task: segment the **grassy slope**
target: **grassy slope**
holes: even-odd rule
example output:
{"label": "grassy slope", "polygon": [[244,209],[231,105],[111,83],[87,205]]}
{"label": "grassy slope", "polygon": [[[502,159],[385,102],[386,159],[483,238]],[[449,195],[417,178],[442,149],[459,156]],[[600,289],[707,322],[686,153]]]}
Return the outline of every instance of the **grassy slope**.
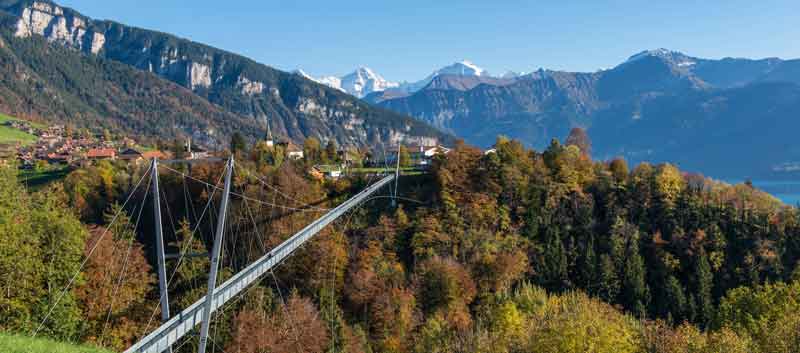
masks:
{"label": "grassy slope", "polygon": [[[0,144],[6,144],[19,142],[25,145],[30,144],[36,141],[36,136],[29,134],[25,132],[8,127],[4,126],[0,126]],[[0,114],[0,125],[10,120],[20,120],[6,115]]]}
{"label": "grassy slope", "polygon": [[37,189],[50,183],[51,182],[64,179],[74,168],[63,165],[54,165],[44,170],[37,171],[33,170],[21,170],[18,175],[20,181],[29,188]]}
{"label": "grassy slope", "polygon": [[85,346],[76,346],[64,343],[55,342],[50,340],[9,335],[0,332],[0,352],[7,353],[109,353],[108,351],[97,348]]}

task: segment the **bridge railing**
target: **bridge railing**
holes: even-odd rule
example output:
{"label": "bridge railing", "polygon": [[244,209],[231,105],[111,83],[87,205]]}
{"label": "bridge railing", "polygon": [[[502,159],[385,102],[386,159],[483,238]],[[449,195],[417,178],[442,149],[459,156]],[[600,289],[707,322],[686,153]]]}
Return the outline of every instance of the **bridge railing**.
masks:
{"label": "bridge railing", "polygon": [[[307,226],[271,251],[226,281],[214,291],[212,306],[212,313],[256,281],[303,244],[336,219],[365,200],[376,191],[386,185],[394,179],[395,175],[389,175],[379,181],[338,206]],[[166,322],[128,349],[124,353],[159,353],[165,351],[172,345],[202,322],[203,306],[206,300],[205,296]]]}

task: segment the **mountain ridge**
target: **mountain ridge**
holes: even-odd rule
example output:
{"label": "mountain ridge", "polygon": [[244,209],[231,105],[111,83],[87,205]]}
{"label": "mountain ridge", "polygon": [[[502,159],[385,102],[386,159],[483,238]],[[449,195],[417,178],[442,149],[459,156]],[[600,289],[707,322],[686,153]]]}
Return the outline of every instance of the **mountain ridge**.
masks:
{"label": "mountain ridge", "polygon": [[[594,151],[600,158],[625,157],[632,161],[675,162],[696,170],[722,177],[775,176],[778,166],[800,165],[800,151],[789,146],[790,137],[758,122],[764,120],[790,129],[796,125],[792,117],[800,114],[800,105],[792,101],[772,100],[768,96],[795,97],[794,87],[800,84],[800,60],[764,59],[704,59],[664,49],[639,52],[612,69],[589,73],[541,70],[514,79],[513,83],[501,85],[483,84],[470,87],[429,87],[406,96],[365,98],[373,104],[416,117],[446,131],[462,137],[468,142],[484,147],[492,146],[497,135],[507,135],[535,148],[544,149],[552,138],[563,139],[573,127],[585,127],[596,144]],[[735,118],[736,123],[750,127],[750,143],[766,146],[761,152],[770,157],[760,158],[748,152],[740,142],[744,137],[741,132],[728,128],[725,114]],[[732,164],[722,152],[705,152],[700,141],[733,151],[748,159]],[[751,113],[741,117],[731,106]],[[716,132],[704,138],[706,131]]]}
{"label": "mountain ridge", "polygon": [[[299,142],[310,136],[316,136],[324,140],[332,139],[341,145],[363,146],[402,141],[434,143],[453,139],[411,118],[370,106],[348,95],[293,74],[280,71],[233,53],[166,33],[128,26],[109,20],[95,20],[50,1],[38,0],[5,0],[0,3],[0,9],[9,15],[4,22],[11,38],[23,40],[41,36],[49,43],[63,46],[87,56],[93,56],[122,63],[142,71],[149,72],[184,87],[193,93],[250,125],[259,127],[242,132],[252,138],[262,137],[268,123],[274,134]],[[207,136],[207,140],[221,140],[225,136]]]}
{"label": "mountain ridge", "polygon": [[[490,76],[488,71],[465,59],[435,70],[430,74],[421,80],[396,82],[386,80],[373,70],[365,66],[360,66],[352,73],[342,76],[323,76],[316,79],[300,69],[294,71],[310,79],[360,98],[373,97],[365,99],[371,102],[380,100],[382,96],[405,96],[425,88],[433,81],[440,76],[448,76],[454,87],[467,86],[475,86],[468,82],[456,83],[455,78],[460,77],[472,82],[477,77],[488,81],[504,79],[510,80],[516,77],[507,73],[501,77]],[[347,81],[361,83],[354,85]],[[359,80],[352,79],[357,77]]]}

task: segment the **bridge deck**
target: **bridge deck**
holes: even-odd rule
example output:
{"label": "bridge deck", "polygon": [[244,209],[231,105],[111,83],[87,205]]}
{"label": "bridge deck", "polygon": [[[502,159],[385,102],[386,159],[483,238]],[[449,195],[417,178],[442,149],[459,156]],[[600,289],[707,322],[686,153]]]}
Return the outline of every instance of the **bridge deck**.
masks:
{"label": "bridge deck", "polygon": [[[365,200],[379,189],[395,179],[395,175],[389,175],[327,213],[300,231],[246,268],[238,273],[218,287],[214,292],[212,304],[212,313],[256,281],[317,233],[342,215]],[[164,351],[173,344],[202,322],[203,306],[206,300],[205,296],[163,324],[151,333],[128,349],[124,353],[159,353]]]}

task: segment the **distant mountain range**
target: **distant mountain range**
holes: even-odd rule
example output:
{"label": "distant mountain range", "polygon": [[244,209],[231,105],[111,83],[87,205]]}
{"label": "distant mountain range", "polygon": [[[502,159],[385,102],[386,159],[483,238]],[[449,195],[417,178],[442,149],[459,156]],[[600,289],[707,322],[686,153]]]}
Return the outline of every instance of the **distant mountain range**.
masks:
{"label": "distant mountain range", "polygon": [[467,60],[436,70],[422,79],[405,82],[389,82],[370,69],[362,68],[342,77],[313,78],[301,72],[286,73],[238,55],[163,33],[126,26],[112,21],[97,21],[46,0],[0,0],[0,112],[97,129],[109,128],[145,137],[164,139],[189,136],[206,145],[225,143],[232,133],[240,132],[253,139],[263,137],[268,123],[274,133],[300,143],[309,135],[353,146],[404,143],[452,143],[454,134],[484,148],[492,145],[498,135],[505,135],[541,149],[553,138],[563,139],[572,127],[585,127],[594,141],[594,156],[601,158],[625,156],[630,161],[674,162],[686,169],[726,178],[764,177],[780,178],[800,175],[800,144],[796,143],[800,125],[800,60],[727,58],[713,61],[663,49],[640,52],[612,69],[589,73],[543,70],[494,76]]}
{"label": "distant mountain range", "polygon": [[187,135],[204,144],[226,143],[232,132],[241,132],[252,139],[263,138],[268,123],[274,133],[299,143],[311,135],[326,141],[332,139],[342,145],[366,146],[382,143],[430,143],[451,141],[451,137],[415,119],[370,105],[349,95],[295,74],[280,71],[235,54],[167,34],[128,26],[116,22],[93,20],[73,10],[45,0],[0,0],[0,111],[95,129],[111,128],[146,137],[173,138]]}
{"label": "distant mountain range", "polygon": [[436,72],[413,90],[400,91],[392,87],[366,95],[362,98],[377,106],[412,116],[482,147],[492,146],[497,135],[507,135],[539,149],[544,148],[552,138],[563,139],[573,127],[585,127],[594,141],[595,156],[602,158],[625,156],[629,161],[676,162],[683,168],[726,178],[762,177],[797,177],[796,172],[800,171],[800,145],[796,136],[800,128],[800,60],[726,58],[718,60],[704,59],[665,49],[640,52],[612,69],[589,73],[540,70],[527,74],[498,77],[470,72],[456,74]]}
{"label": "distant mountain range", "polygon": [[[381,99],[378,97],[390,97],[406,96],[426,87],[437,77],[444,76],[470,77],[474,80],[483,79],[495,80],[487,71],[467,60],[464,60],[434,71],[424,79],[411,82],[396,82],[388,81],[368,67],[359,67],[354,72],[340,77],[334,76],[327,76],[316,78],[310,76],[300,69],[294,71],[307,78],[340,90],[360,98],[372,95],[374,100]],[[510,72],[503,78],[512,78],[515,74]]]}

